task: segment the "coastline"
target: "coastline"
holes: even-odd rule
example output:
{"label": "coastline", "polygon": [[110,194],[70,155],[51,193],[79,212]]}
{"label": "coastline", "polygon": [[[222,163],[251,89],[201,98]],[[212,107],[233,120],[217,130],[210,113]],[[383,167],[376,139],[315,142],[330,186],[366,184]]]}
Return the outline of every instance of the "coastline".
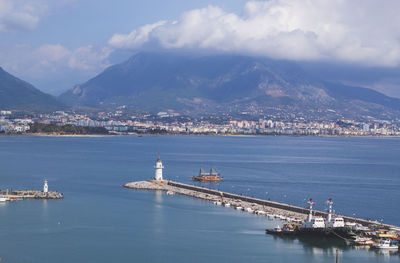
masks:
{"label": "coastline", "polygon": [[400,138],[400,136],[396,135],[391,136],[387,135],[386,136],[382,135],[326,135],[285,135],[251,134],[175,134],[171,133],[163,134],[153,134],[149,133],[141,134],[65,134],[43,133],[26,133],[20,134],[16,133],[8,134],[0,133],[0,137],[157,137],[180,136],[185,136],[208,137],[305,137],[328,138],[374,138],[378,139],[393,138]]}

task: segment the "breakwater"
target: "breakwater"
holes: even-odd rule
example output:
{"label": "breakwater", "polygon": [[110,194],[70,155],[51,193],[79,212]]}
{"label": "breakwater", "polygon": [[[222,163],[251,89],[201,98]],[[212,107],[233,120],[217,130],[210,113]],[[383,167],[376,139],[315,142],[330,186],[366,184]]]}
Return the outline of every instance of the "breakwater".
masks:
{"label": "breakwater", "polygon": [[4,191],[0,194],[4,197],[8,198],[12,200],[13,199],[59,199],[63,198],[63,194],[59,193],[60,192],[52,191],[46,192],[35,190],[12,190],[10,191]]}
{"label": "breakwater", "polygon": [[[298,220],[305,220],[305,219],[309,213],[309,209],[301,207],[283,203],[246,196],[216,190],[172,181],[158,181],[150,180],[148,181],[131,182],[122,186],[133,189],[154,190],[160,190],[165,191],[169,194],[181,194],[205,200],[227,206],[231,206],[235,208],[240,208],[240,210],[246,210],[250,212],[255,212],[259,214],[272,215],[281,219]],[[357,223],[368,226],[378,223],[369,220],[341,215],[345,221]],[[314,215],[327,217],[327,213],[323,211],[313,210]],[[382,224],[380,225],[386,228],[400,228],[397,226],[386,224]]]}

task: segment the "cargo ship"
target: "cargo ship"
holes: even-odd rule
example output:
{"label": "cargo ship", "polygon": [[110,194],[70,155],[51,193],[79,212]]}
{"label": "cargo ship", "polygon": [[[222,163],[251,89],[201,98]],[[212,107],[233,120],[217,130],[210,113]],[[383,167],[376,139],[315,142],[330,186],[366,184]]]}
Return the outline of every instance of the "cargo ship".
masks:
{"label": "cargo ship", "polygon": [[209,173],[205,172],[201,167],[198,176],[192,176],[191,178],[194,180],[199,181],[214,182],[218,182],[223,178],[219,173],[218,174],[214,168],[211,168]]}

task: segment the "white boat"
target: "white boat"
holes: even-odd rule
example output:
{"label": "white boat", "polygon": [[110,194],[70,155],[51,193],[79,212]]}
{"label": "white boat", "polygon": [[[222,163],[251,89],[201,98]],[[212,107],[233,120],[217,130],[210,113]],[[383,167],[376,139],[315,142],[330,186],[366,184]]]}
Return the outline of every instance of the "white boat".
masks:
{"label": "white boat", "polygon": [[384,239],[379,242],[379,243],[374,245],[373,247],[377,249],[397,249],[399,248],[398,245],[396,245],[392,244],[390,240],[388,239]]}
{"label": "white boat", "polygon": [[283,221],[287,221],[287,217],[283,216],[284,215],[279,215],[279,219]]}
{"label": "white boat", "polygon": [[258,215],[266,215],[267,213],[265,211],[259,210],[257,212]]}
{"label": "white boat", "polygon": [[243,210],[243,207],[239,206],[238,206],[234,209],[239,210]]}
{"label": "white boat", "polygon": [[246,211],[250,213],[253,213],[254,211],[252,208],[248,207],[247,209],[246,207]]}
{"label": "white boat", "polygon": [[9,198],[8,198],[4,196],[0,196],[0,202],[4,202],[9,201]]}
{"label": "white boat", "polygon": [[222,202],[218,201],[217,200],[216,205],[222,205]]}
{"label": "white boat", "polygon": [[232,205],[229,203],[225,203],[224,206],[226,207],[230,207]]}

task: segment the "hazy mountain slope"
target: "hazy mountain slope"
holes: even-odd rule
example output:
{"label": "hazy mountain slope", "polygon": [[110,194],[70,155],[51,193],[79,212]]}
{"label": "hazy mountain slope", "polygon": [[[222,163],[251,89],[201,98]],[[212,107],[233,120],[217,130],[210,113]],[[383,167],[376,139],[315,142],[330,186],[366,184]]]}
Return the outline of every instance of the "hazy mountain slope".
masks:
{"label": "hazy mountain slope", "polygon": [[359,115],[380,117],[384,112],[388,116],[396,116],[400,109],[400,100],[388,97],[380,93],[369,89],[345,86],[340,84],[324,82],[308,75],[296,64],[291,62],[239,56],[227,55],[200,57],[190,57],[167,53],[139,53],[123,63],[112,66],[91,80],[68,91],[60,96],[63,101],[73,106],[88,106],[104,108],[112,108],[123,105],[133,109],[149,110],[153,112],[170,109],[189,114],[228,113],[247,111],[263,114],[280,108],[286,112],[323,115],[328,110],[350,117]]}
{"label": "hazy mountain slope", "polygon": [[64,108],[65,106],[55,98],[50,95],[44,93],[40,91],[30,84],[13,76],[5,71],[0,67],[0,109],[15,110],[40,111],[50,111]]}

